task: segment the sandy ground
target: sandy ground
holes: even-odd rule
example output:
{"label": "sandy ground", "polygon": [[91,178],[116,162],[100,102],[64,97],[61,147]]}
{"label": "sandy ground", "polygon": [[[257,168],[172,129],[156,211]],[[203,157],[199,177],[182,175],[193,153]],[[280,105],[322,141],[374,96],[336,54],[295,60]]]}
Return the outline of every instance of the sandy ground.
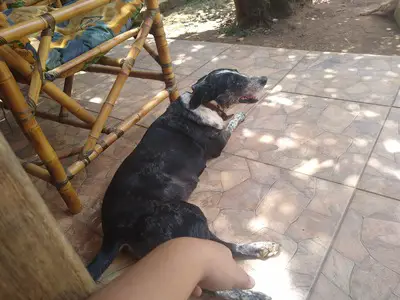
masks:
{"label": "sandy ground", "polygon": [[242,31],[234,27],[234,5],[232,0],[196,0],[190,2],[186,5],[170,11],[165,14],[165,23],[169,38],[173,38],[219,42],[239,43],[275,47],[291,48],[307,50],[344,52],[365,53],[392,55],[400,54],[400,30],[397,26],[392,16],[373,15],[369,16],[360,16],[359,13],[370,7],[380,4],[379,0],[318,0],[313,6],[297,9],[295,14],[288,19],[276,20],[271,29],[261,28],[254,30]]}

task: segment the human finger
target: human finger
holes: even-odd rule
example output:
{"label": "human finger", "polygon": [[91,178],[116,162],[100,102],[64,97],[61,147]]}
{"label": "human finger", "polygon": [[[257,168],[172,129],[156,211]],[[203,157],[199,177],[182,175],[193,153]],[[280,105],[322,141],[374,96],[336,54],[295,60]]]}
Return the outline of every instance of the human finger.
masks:
{"label": "human finger", "polygon": [[197,285],[193,291],[192,294],[193,297],[200,297],[202,294],[202,289]]}

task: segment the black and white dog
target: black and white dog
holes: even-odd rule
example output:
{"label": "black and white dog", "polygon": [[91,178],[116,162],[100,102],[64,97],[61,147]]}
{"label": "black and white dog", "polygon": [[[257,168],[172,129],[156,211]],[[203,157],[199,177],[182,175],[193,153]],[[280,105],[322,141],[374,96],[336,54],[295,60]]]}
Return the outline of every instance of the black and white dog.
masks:
{"label": "black and white dog", "polygon": [[[121,247],[126,245],[139,260],[159,245],[168,240],[179,237],[194,237],[212,240],[226,245],[235,257],[264,259],[277,254],[279,246],[272,242],[261,242],[246,244],[234,244],[222,241],[209,230],[206,218],[199,207],[186,202],[198,184],[199,178],[206,166],[206,160],[218,157],[230,138],[232,132],[244,118],[244,113],[237,113],[225,128],[223,118],[217,113],[239,102],[257,102],[256,95],[263,89],[267,82],[267,77],[250,77],[240,74],[237,70],[218,69],[203,77],[192,86],[193,93],[185,93],[176,101],[171,104],[165,113],[156,120],[149,128],[139,144],[120,166],[113,178],[105,194],[102,206],[102,224],[104,236],[101,250],[87,268],[94,279],[98,279],[117,255]],[[250,291],[226,291],[216,293],[227,299],[270,299],[265,295]],[[218,109],[209,108],[212,101],[216,101]]]}

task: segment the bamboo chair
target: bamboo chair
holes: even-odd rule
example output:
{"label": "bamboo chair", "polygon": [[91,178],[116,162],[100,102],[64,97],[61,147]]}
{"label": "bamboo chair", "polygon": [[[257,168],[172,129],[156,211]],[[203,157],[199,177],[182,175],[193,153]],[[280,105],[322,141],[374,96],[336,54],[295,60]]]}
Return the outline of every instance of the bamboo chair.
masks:
{"label": "bamboo chair", "polygon": [[59,8],[62,7],[62,1],[60,0],[18,0],[8,1],[0,0],[0,7],[2,11],[6,9],[8,7],[12,7],[31,6],[50,5],[54,5]]}
{"label": "bamboo chair", "polygon": [[[52,184],[56,187],[71,212],[76,213],[80,212],[82,206],[76,191],[70,181],[77,173],[81,171],[150,111],[167,98],[173,101],[179,97],[167,42],[160,12],[158,0],[145,0],[144,20],[139,28],[131,29],[109,40],[50,71],[45,72],[45,64],[49,51],[54,25],[108,4],[114,0],[84,0],[55,10],[30,20],[9,27],[0,31],[0,92],[6,108],[10,110],[22,130],[32,145],[40,160],[28,159],[21,161],[24,168],[28,173]],[[139,111],[135,112],[116,126],[111,128],[104,126],[128,77],[165,81],[165,88],[145,104]],[[98,72],[116,75],[116,79],[97,117],[87,110],[71,97],[71,93],[74,74],[83,69],[88,72]],[[85,145],[56,153],[50,144],[37,121],[36,117],[90,130]],[[41,30],[41,38],[37,53],[39,58],[32,64],[18,54],[9,44]],[[160,66],[161,72],[134,71],[133,67],[136,59],[143,48],[149,53]],[[126,57],[121,59],[115,59],[104,56],[109,50],[132,37],[136,37]],[[40,92],[44,92],[53,100],[60,104],[60,115],[40,111],[38,101]],[[24,98],[16,79],[29,84],[29,96]],[[77,160],[64,169],[60,159],[77,155]],[[64,91],[61,90],[51,81],[56,78],[65,78]],[[153,50],[145,40],[150,33],[154,37],[157,51]],[[80,120],[68,120],[63,116],[68,112]],[[95,59],[96,64],[89,65]]]}

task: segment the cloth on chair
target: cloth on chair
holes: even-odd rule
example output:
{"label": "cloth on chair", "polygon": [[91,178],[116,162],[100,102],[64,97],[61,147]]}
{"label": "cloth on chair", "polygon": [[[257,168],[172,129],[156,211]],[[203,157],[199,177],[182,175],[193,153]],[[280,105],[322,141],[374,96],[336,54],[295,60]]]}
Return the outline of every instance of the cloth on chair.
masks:
{"label": "cloth on chair", "polygon": [[[87,14],[74,17],[69,20],[56,25],[46,66],[47,71],[55,68],[69,61],[119,34],[131,29],[143,6],[143,1],[137,0],[118,0],[114,2],[93,10]],[[45,13],[57,9],[50,6],[39,6],[31,6],[12,8],[12,7],[0,13],[0,29],[15,24],[31,19]],[[30,39],[34,38],[39,39],[39,33],[29,37],[23,38],[10,44],[21,56],[31,63],[34,63],[35,51],[31,44]],[[63,4],[65,6],[76,2],[78,0],[71,0]]]}

